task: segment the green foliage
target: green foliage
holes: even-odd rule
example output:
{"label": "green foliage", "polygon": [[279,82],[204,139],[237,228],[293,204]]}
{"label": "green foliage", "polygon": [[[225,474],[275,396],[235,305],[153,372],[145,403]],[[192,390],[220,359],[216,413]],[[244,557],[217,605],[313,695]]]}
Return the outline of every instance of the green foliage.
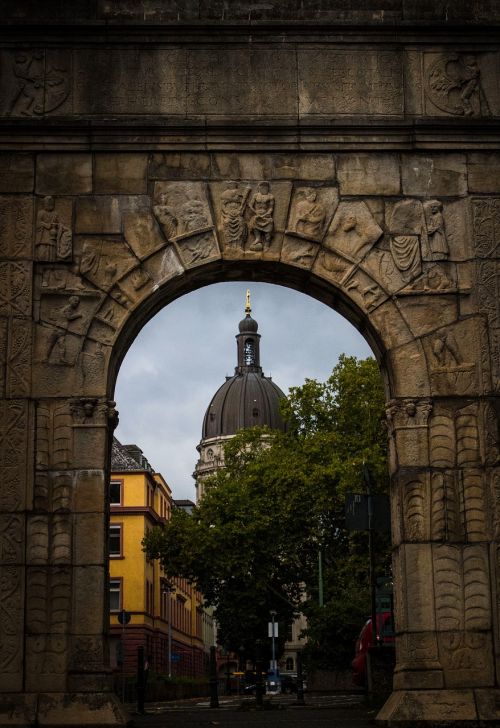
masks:
{"label": "green foliage", "polygon": [[[150,557],[160,558],[168,576],[181,575],[193,581],[215,608],[221,643],[236,651],[242,645],[250,657],[255,639],[266,637],[270,609],[278,611],[282,636],[285,626],[300,609],[308,615],[308,664],[319,666],[348,664],[352,656],[353,643],[369,610],[366,535],[346,533],[344,526],[344,505],[346,491],[363,491],[363,463],[368,464],[377,492],[387,491],[386,432],[383,421],[384,393],[376,361],[342,356],[325,384],[309,379],[300,387],[294,387],[282,404],[282,412],[289,426],[285,433],[256,428],[239,432],[225,448],[225,467],[208,481],[205,497],[191,516],[176,510],[168,526],[151,530],[143,543]],[[324,557],[325,607],[317,607],[317,565],[320,546]],[[380,561],[387,562],[388,539],[380,539]]]}

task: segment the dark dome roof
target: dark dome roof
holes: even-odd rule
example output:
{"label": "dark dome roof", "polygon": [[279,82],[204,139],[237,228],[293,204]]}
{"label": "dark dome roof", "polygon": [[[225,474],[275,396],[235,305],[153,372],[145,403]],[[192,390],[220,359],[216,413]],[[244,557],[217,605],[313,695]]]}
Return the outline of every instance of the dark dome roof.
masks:
{"label": "dark dome roof", "polygon": [[286,430],[285,425],[279,413],[279,400],[285,396],[281,389],[270,378],[266,377],[260,372],[252,372],[238,373],[226,381],[215,394],[207,409],[203,424],[202,439],[235,434],[241,429],[257,426],[268,426],[273,429]]}
{"label": "dark dome roof", "polygon": [[240,333],[256,333],[258,329],[258,324],[248,313],[245,318],[239,322],[239,329]]}

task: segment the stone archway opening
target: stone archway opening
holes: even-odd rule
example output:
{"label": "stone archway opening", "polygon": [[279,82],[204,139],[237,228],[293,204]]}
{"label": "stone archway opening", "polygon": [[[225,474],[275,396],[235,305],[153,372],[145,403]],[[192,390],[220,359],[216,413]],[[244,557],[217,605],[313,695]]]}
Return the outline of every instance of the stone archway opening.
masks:
{"label": "stone archway opening", "polygon": [[[20,711],[47,724],[80,722],[83,713],[107,725],[125,720],[111,697],[106,652],[107,612],[103,598],[107,581],[105,490],[108,478],[109,447],[116,416],[112,393],[119,365],[139,330],[159,309],[191,290],[222,280],[257,280],[285,285],[316,298],[345,316],[367,339],[384,374],[391,440],[390,461],[397,624],[397,660],[393,694],[378,717],[397,722],[490,719],[496,709],[498,658],[498,533],[498,421],[493,394],[496,366],[488,337],[488,317],[471,294],[469,257],[473,238],[479,247],[484,225],[471,229],[462,198],[448,197],[429,206],[426,194],[401,195],[399,181],[377,192],[372,180],[366,193],[356,171],[365,162],[380,175],[385,157],[343,154],[339,185],[332,170],[314,181],[268,163],[269,181],[251,171],[237,182],[193,174],[191,180],[173,181],[153,164],[146,194],[76,194],[68,198],[10,201],[18,215],[36,211],[35,261],[13,259],[2,263],[11,296],[2,303],[10,315],[5,333],[9,341],[8,396],[4,402],[4,440],[9,446],[7,468],[14,484],[3,495],[9,528],[23,534],[14,549],[16,564],[6,570],[5,593],[14,595],[9,613],[22,614],[23,630],[9,626],[4,658],[5,690],[14,695]],[[482,199],[474,206],[475,221],[490,218]],[[23,343],[33,329],[33,357],[26,362]],[[387,173],[390,179],[401,174],[393,154]],[[44,240],[47,221],[53,237]],[[24,563],[19,544],[26,544]]]}

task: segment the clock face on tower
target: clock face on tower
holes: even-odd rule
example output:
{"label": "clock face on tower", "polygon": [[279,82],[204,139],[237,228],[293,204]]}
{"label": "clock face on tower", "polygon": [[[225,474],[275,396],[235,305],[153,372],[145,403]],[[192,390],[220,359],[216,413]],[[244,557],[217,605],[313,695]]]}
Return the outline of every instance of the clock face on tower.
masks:
{"label": "clock face on tower", "polygon": [[250,339],[245,341],[244,348],[244,361],[245,365],[250,366],[255,364],[255,358],[254,341]]}

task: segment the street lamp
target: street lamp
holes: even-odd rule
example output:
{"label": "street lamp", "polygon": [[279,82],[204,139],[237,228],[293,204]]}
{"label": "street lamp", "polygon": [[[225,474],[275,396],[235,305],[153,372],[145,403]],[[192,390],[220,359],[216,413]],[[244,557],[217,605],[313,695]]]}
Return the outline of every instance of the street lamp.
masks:
{"label": "street lamp", "polygon": [[274,610],[270,610],[271,620],[271,627],[272,647],[272,651],[271,670],[276,673],[277,668],[275,654],[275,638],[276,634],[275,625],[275,618],[278,613]]}
{"label": "street lamp", "polygon": [[175,593],[175,587],[165,580],[161,584],[161,589],[162,593],[167,595],[167,623],[168,627],[167,636],[168,645],[167,650],[168,677],[171,678],[172,674],[172,635],[171,612],[171,594]]}

